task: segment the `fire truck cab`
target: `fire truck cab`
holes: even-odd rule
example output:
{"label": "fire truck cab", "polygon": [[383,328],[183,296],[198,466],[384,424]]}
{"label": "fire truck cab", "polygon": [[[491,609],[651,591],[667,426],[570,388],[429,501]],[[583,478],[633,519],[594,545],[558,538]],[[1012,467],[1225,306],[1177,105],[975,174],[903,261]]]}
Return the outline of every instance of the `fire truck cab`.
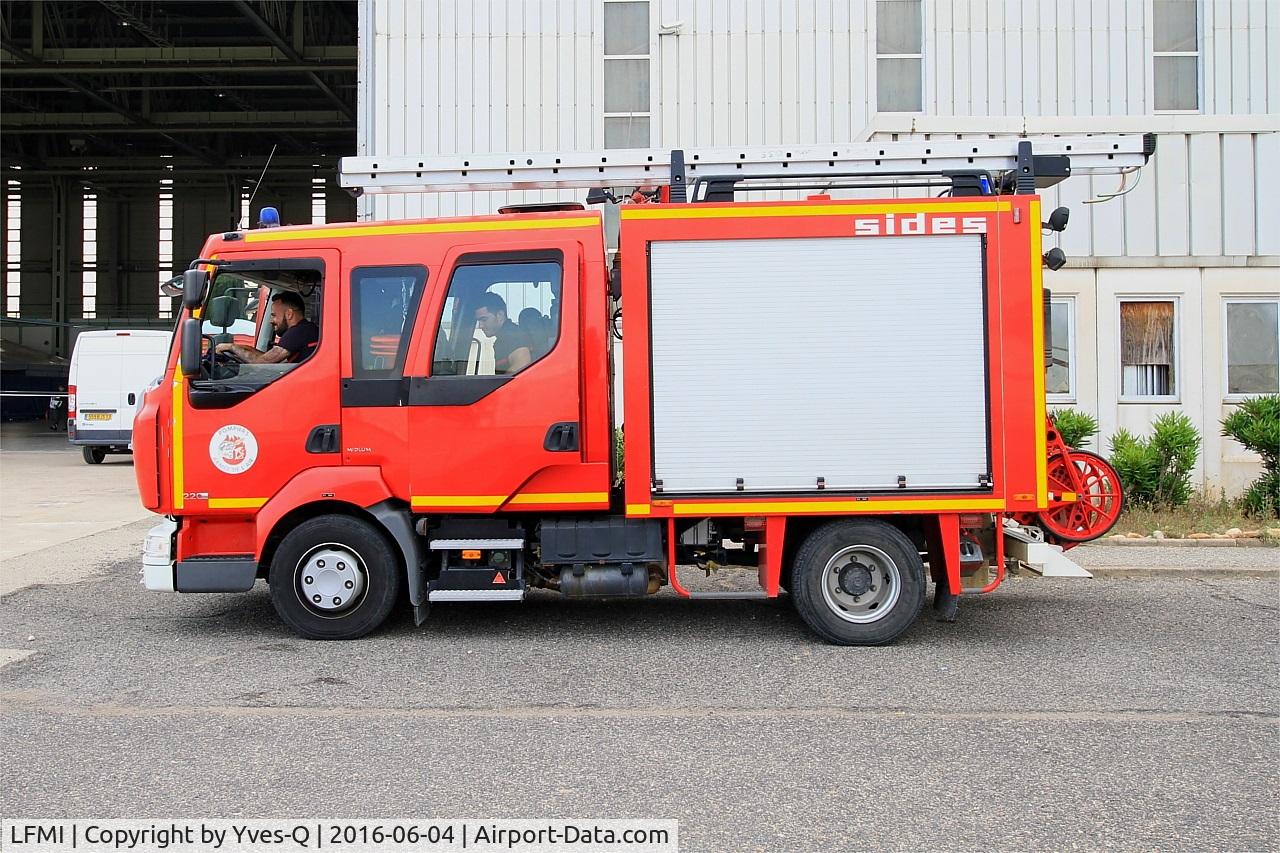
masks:
{"label": "fire truck cab", "polygon": [[[280,618],[303,637],[353,639],[377,628],[404,598],[423,621],[431,603],[520,600],[535,588],[573,597],[641,597],[668,587],[691,598],[675,567],[754,566],[762,597],[788,593],[815,634],[841,645],[889,643],[914,623],[932,580],[939,615],[954,619],[960,594],[994,590],[1010,568],[1071,572],[1061,549],[1102,534],[1116,521],[1122,501],[1116,476],[1104,460],[1063,446],[1045,413],[1044,314],[1042,220],[1035,182],[1065,178],[1067,154],[1130,171],[1151,155],[1148,137],[1054,143],[1051,155],[1033,155],[1027,142],[1003,140],[1002,169],[937,167],[993,156],[982,151],[902,152],[933,164],[929,170],[850,170],[851,152],[826,152],[827,170],[814,158],[776,151],[742,175],[728,155],[669,154],[670,178],[657,180],[651,151],[605,177],[557,159],[545,175],[516,174],[497,158],[487,179],[475,163],[344,164],[344,176],[366,191],[398,187],[634,186],[650,188],[621,207],[616,252],[607,244],[602,214],[575,204],[467,218],[263,228],[212,235],[183,278],[183,306],[163,382],[145,396],[134,426],[135,466],[142,503],[165,518],[146,538],[142,577],[148,589],[183,592],[247,591],[264,578]],[[830,188],[902,185],[939,187],[943,195],[832,200]],[[821,196],[791,201],[742,201],[742,193],[772,186],[821,189]],[[627,312],[621,372],[613,365],[620,306]],[[319,331],[301,348],[292,329],[307,322]],[[614,432],[614,396],[620,397],[624,428]]]}

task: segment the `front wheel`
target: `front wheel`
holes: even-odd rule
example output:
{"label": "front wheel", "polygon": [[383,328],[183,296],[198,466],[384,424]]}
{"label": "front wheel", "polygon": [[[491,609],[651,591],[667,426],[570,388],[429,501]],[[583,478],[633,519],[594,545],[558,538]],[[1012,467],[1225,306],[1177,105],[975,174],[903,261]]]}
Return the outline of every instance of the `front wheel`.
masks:
{"label": "front wheel", "polygon": [[284,537],[270,565],[269,578],[272,602],[280,618],[297,633],[307,638],[335,640],[354,639],[371,632],[384,622],[398,598],[404,573],[395,551],[380,530],[362,519],[340,515],[328,515],[307,520]]}
{"label": "front wheel", "polygon": [[104,461],[106,454],[105,448],[97,446],[86,446],[82,448],[82,454],[84,461],[88,464],[100,464]]}
{"label": "front wheel", "polygon": [[875,520],[849,520],[830,523],[810,533],[796,556],[791,579],[791,595],[799,615],[811,629],[829,643],[840,645],[878,645],[891,642],[912,626],[923,606],[926,588],[923,563],[913,543],[897,527]]}

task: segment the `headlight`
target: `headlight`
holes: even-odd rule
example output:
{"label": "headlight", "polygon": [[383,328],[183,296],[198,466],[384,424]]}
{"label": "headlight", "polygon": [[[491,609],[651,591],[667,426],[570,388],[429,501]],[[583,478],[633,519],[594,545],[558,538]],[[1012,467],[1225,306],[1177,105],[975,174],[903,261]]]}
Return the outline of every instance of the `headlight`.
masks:
{"label": "headlight", "polygon": [[170,531],[166,530],[159,533],[155,532],[149,533],[144,540],[143,553],[144,557],[167,559],[170,555]]}

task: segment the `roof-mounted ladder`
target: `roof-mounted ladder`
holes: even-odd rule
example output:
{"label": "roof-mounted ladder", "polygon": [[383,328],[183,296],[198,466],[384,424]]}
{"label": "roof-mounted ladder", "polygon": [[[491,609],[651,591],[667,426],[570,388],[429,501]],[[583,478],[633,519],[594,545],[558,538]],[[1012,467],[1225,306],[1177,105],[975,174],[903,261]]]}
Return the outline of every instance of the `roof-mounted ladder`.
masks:
{"label": "roof-mounted ladder", "polygon": [[341,159],[339,184],[357,193],[451,192],[619,187],[670,187],[670,201],[730,200],[735,189],[795,189],[949,185],[973,195],[985,192],[1030,193],[1055,184],[1073,174],[1123,174],[1143,166],[1155,150],[1154,134],[1118,134],[1108,135],[1019,137],[949,140],[912,140],[846,145],[822,145],[692,149],[615,149],[593,152],[360,157]]}

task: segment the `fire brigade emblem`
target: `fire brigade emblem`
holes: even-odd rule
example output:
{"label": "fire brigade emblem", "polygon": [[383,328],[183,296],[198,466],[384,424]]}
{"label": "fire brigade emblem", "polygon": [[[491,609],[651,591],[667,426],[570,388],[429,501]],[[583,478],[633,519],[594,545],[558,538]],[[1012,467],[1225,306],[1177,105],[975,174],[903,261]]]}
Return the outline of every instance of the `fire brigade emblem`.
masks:
{"label": "fire brigade emblem", "polygon": [[255,437],[249,429],[243,426],[234,424],[222,427],[213,434],[209,446],[209,455],[215,467],[227,474],[240,474],[250,469],[255,462],[258,454],[258,445]]}

